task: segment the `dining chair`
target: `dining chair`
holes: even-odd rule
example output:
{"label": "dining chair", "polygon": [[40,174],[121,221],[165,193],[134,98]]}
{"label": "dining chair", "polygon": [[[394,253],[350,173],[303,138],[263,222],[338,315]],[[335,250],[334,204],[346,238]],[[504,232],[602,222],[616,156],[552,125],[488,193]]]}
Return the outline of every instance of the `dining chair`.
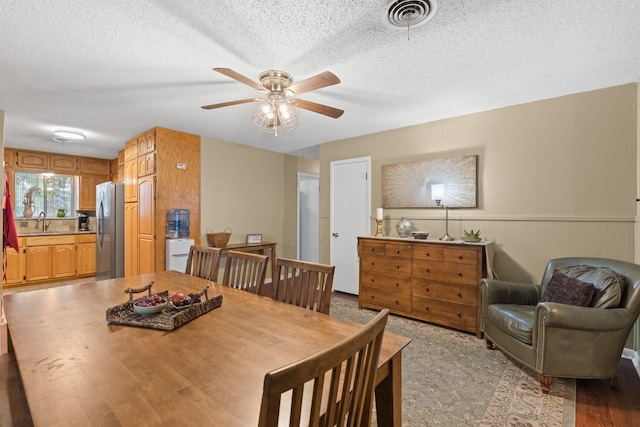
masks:
{"label": "dining chair", "polygon": [[317,311],[329,315],[333,278],[335,267],[333,266],[292,259],[278,258],[276,262],[276,273],[274,278],[273,293],[272,298],[295,305]]}
{"label": "dining chair", "polygon": [[259,294],[265,280],[266,270],[269,256],[252,253],[236,251],[228,251],[226,263],[222,283],[221,284]]}
{"label": "dining chair", "polygon": [[221,252],[219,248],[208,247],[204,247],[192,245],[188,255],[185,273],[213,281],[217,281]]}
{"label": "dining chair", "polygon": [[[310,425],[323,427],[334,426],[369,426],[371,422],[374,386],[381,345],[389,311],[384,309],[353,335],[326,349],[305,358],[265,374],[258,427],[273,427],[286,423],[291,426]],[[288,420],[280,420],[281,416],[285,417],[288,411]]]}

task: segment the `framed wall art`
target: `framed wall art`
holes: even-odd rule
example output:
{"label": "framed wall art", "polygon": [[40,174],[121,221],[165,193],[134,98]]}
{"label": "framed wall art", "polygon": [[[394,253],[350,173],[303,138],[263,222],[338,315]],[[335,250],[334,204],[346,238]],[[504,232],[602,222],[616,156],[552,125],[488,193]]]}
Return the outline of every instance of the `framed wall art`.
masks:
{"label": "framed wall art", "polygon": [[477,155],[435,159],[431,160],[383,165],[381,177],[382,185],[382,208],[429,208],[438,206],[432,195],[432,186],[437,184],[440,189],[444,184],[444,195],[440,203],[450,208],[477,208]]}

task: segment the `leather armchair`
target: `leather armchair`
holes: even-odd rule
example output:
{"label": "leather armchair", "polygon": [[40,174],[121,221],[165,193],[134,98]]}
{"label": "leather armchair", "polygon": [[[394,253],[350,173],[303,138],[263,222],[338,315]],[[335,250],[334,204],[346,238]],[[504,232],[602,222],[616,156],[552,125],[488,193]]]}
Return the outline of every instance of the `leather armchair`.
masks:
{"label": "leather armchair", "polygon": [[[542,393],[548,393],[554,377],[571,378],[608,378],[612,387],[617,387],[617,370],[623,349],[630,332],[640,313],[640,265],[611,259],[575,257],[554,259],[549,261],[540,284],[523,284],[484,278],[481,283],[482,301],[482,327],[488,348],[493,350],[494,344],[508,355],[538,372]],[[618,306],[614,308],[600,308],[576,306],[551,302],[538,302],[556,268],[583,265],[609,268],[625,278],[624,292]]]}

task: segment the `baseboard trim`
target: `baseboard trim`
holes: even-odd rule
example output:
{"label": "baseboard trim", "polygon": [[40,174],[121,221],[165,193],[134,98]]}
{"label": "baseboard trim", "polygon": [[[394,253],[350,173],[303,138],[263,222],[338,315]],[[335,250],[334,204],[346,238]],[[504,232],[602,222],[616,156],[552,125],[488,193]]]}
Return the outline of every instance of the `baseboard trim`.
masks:
{"label": "baseboard trim", "polygon": [[640,379],[640,353],[638,353],[638,351],[632,349],[626,348],[623,349],[622,357],[631,360],[638,376]]}

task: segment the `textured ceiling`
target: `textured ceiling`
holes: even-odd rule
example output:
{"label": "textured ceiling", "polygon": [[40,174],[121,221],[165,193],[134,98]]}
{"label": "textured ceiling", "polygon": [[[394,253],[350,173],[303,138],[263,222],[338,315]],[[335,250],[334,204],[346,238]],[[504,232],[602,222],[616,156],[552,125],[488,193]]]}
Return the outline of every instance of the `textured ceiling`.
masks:
{"label": "textured ceiling", "polygon": [[[309,152],[322,143],[545,98],[640,81],[640,1],[549,0],[529,1],[489,0],[439,0],[437,13],[429,22],[410,31],[390,28],[382,20],[388,0],[214,0],[107,0],[85,1],[51,0],[1,0],[0,5],[0,110],[5,111],[5,146],[113,158],[126,140],[156,125],[284,153]],[[211,70],[215,67],[228,67],[256,81],[261,70],[280,69],[291,73],[295,82],[327,70],[341,78],[340,84],[301,95],[303,99],[346,110],[338,120],[298,109],[299,128],[277,137],[261,132],[251,121],[258,104],[252,103],[207,111],[199,106],[259,96],[254,89]],[[76,129],[88,135],[82,143],[58,143],[50,140],[55,129]]]}

